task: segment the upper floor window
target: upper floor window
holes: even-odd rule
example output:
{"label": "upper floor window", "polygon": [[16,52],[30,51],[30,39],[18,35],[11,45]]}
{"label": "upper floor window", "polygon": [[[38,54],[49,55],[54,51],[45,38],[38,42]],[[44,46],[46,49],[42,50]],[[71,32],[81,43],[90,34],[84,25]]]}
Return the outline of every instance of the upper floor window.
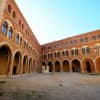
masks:
{"label": "upper floor window", "polygon": [[84,38],[84,41],[87,42],[88,42],[88,38]]}
{"label": "upper floor window", "polygon": [[92,39],[95,40],[96,40],[96,36],[92,36]]}
{"label": "upper floor window", "polygon": [[76,48],[72,48],[71,51],[72,56],[78,56],[78,49]]}
{"label": "upper floor window", "polygon": [[8,27],[8,23],[5,21],[2,26],[2,33],[7,34]]}
{"label": "upper floor window", "polygon": [[65,56],[65,52],[63,51],[62,50],[62,55]]}
{"label": "upper floor window", "polygon": [[70,41],[70,45],[73,45],[73,41]]}
{"label": "upper floor window", "polygon": [[17,34],[16,37],[16,43],[19,43],[19,34]]}
{"label": "upper floor window", "polygon": [[13,11],[12,17],[15,18],[16,16],[15,11]]}
{"label": "upper floor window", "polygon": [[22,29],[24,29],[24,25],[22,23]]}
{"label": "upper floor window", "polygon": [[22,43],[22,37],[20,37],[20,46]]}
{"label": "upper floor window", "polygon": [[96,37],[98,37],[99,40],[100,38],[100,34]]}
{"label": "upper floor window", "polygon": [[8,12],[11,13],[11,5],[8,5]]}
{"label": "upper floor window", "polygon": [[19,20],[19,27],[21,24],[21,20]]}
{"label": "upper floor window", "polygon": [[80,41],[82,44],[84,42],[83,38],[81,38]]}
{"label": "upper floor window", "polygon": [[12,38],[13,30],[13,28],[11,26],[8,31],[8,37],[11,38]]}
{"label": "upper floor window", "polygon": [[96,54],[100,54],[100,44],[98,44],[94,46],[94,50]]}
{"label": "upper floor window", "polygon": [[87,47],[83,47],[82,50],[82,54],[90,54],[90,47],[86,46]]}
{"label": "upper floor window", "polygon": [[73,45],[77,44],[77,42],[75,39],[73,43],[75,44]]}

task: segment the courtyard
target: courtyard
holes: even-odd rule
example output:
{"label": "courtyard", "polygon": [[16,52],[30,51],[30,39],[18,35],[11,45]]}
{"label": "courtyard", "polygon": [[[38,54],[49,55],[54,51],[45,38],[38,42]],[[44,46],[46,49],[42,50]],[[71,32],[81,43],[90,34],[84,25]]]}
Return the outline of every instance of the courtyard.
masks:
{"label": "courtyard", "polygon": [[40,74],[35,73],[34,74],[20,75],[16,75],[9,78],[0,77],[0,100],[99,100],[100,98],[100,75],[87,74],[73,73],[39,73]]}

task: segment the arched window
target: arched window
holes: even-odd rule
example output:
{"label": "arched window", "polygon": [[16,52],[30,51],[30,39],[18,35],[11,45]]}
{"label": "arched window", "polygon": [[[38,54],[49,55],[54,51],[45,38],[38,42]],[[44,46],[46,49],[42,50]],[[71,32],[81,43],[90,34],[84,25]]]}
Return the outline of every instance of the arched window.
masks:
{"label": "arched window", "polygon": [[68,56],[68,50],[65,51],[66,56]]}
{"label": "arched window", "polygon": [[19,27],[21,24],[21,20],[19,20]]}
{"label": "arched window", "polygon": [[98,44],[94,46],[95,55],[96,54],[100,54],[100,44]]}
{"label": "arched window", "polygon": [[7,34],[8,27],[8,23],[5,21],[3,24],[2,29],[2,33]]}
{"label": "arched window", "polygon": [[15,11],[13,11],[12,17],[15,18],[16,16]]}
{"label": "arched window", "polygon": [[22,37],[20,37],[20,46],[22,43]]}
{"label": "arched window", "polygon": [[62,55],[65,56],[65,52],[63,51],[62,50]]}
{"label": "arched window", "polygon": [[11,38],[12,38],[13,30],[13,28],[11,26],[8,31],[8,37]]}
{"label": "arched window", "polygon": [[84,56],[85,52],[85,48],[82,48],[82,53]]}
{"label": "arched window", "polygon": [[90,47],[87,47],[86,49],[86,53],[89,54],[90,52]]}
{"label": "arched window", "polygon": [[75,49],[75,54],[77,57],[78,53],[78,49]]}
{"label": "arched window", "polygon": [[19,43],[19,34],[17,34],[16,37],[16,43]]}
{"label": "arched window", "polygon": [[12,6],[8,5],[8,12],[11,13],[11,7]]}

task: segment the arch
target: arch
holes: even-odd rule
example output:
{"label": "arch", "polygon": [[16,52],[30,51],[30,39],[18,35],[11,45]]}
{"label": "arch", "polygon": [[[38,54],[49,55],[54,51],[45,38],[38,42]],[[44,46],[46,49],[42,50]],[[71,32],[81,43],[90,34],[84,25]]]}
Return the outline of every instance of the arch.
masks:
{"label": "arch", "polygon": [[7,34],[8,28],[8,22],[6,21],[5,20],[2,26],[2,32],[3,34]]}
{"label": "arch", "polygon": [[12,59],[12,53],[10,47],[6,45],[2,45],[1,47],[0,45],[0,75],[7,75],[9,71],[10,67],[11,57]]}
{"label": "arch", "polygon": [[46,68],[46,63],[44,62],[42,62],[42,66],[45,66],[45,70]]}
{"label": "arch", "polygon": [[56,61],[55,64],[55,72],[61,72],[61,66],[59,61]]}
{"label": "arch", "polygon": [[23,59],[23,74],[27,72],[28,62],[28,58],[26,54]]}
{"label": "arch", "polygon": [[52,62],[48,62],[49,70],[49,72],[53,72],[53,66]]}
{"label": "arch", "polygon": [[32,71],[32,58],[30,58],[29,61],[29,73],[33,72]]}
{"label": "arch", "polygon": [[68,61],[66,60],[64,60],[63,63],[63,72],[70,72],[70,65]]}
{"label": "arch", "polygon": [[84,72],[88,73],[92,73],[95,72],[95,69],[93,61],[91,58],[84,58],[82,62]]}
{"label": "arch", "polygon": [[75,72],[81,72],[81,65],[79,60],[75,59],[72,61],[72,71]]}
{"label": "arch", "polygon": [[96,59],[96,66],[97,72],[99,72],[100,74],[100,57],[99,57],[97,58]]}
{"label": "arch", "polygon": [[8,31],[8,37],[11,38],[12,38],[13,32],[13,28],[11,26]]}
{"label": "arch", "polygon": [[18,50],[18,52],[16,52],[14,56],[13,67],[13,75],[15,75],[19,74],[21,67],[21,61],[22,57],[21,59],[21,54]]}

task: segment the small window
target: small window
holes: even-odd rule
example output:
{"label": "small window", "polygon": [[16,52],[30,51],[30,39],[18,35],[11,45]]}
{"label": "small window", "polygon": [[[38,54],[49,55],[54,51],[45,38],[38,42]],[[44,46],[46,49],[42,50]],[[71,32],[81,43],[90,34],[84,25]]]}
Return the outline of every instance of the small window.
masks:
{"label": "small window", "polygon": [[84,38],[84,41],[87,42],[88,42],[88,38]]}
{"label": "small window", "polygon": [[85,54],[85,48],[82,48],[82,54]]}
{"label": "small window", "polygon": [[74,40],[74,45],[78,43],[76,42],[78,41]]}
{"label": "small window", "polygon": [[86,49],[86,53],[90,54],[88,53],[90,53],[90,48],[88,46]]}
{"label": "small window", "polygon": [[81,38],[80,41],[80,43],[83,43],[83,38]]}
{"label": "small window", "polygon": [[8,5],[8,12],[11,13],[11,7],[12,6]]}
{"label": "small window", "polygon": [[65,52],[63,51],[62,50],[62,55],[65,56]]}
{"label": "small window", "polygon": [[92,39],[95,40],[96,40],[96,36],[92,36]]}
{"label": "small window", "polygon": [[96,37],[98,37],[99,40],[100,38],[100,34]]}
{"label": "small window", "polygon": [[22,29],[24,29],[24,25],[22,23]]}
{"label": "small window", "polygon": [[16,16],[15,11],[13,11],[13,13],[12,17],[15,18]]}
{"label": "small window", "polygon": [[74,55],[74,50],[71,50],[71,53],[73,57]]}
{"label": "small window", "polygon": [[66,56],[68,56],[68,50],[65,51]]}
{"label": "small window", "polygon": [[22,43],[22,37],[20,37],[20,46]]}
{"label": "small window", "polygon": [[8,37],[11,38],[12,38],[13,31],[12,27],[10,27],[8,33]]}
{"label": "small window", "polygon": [[70,45],[73,45],[73,41],[70,41]]}
{"label": "small window", "polygon": [[21,20],[19,20],[19,27],[21,24]]}
{"label": "small window", "polygon": [[17,34],[16,37],[16,43],[19,43],[19,34]]}

